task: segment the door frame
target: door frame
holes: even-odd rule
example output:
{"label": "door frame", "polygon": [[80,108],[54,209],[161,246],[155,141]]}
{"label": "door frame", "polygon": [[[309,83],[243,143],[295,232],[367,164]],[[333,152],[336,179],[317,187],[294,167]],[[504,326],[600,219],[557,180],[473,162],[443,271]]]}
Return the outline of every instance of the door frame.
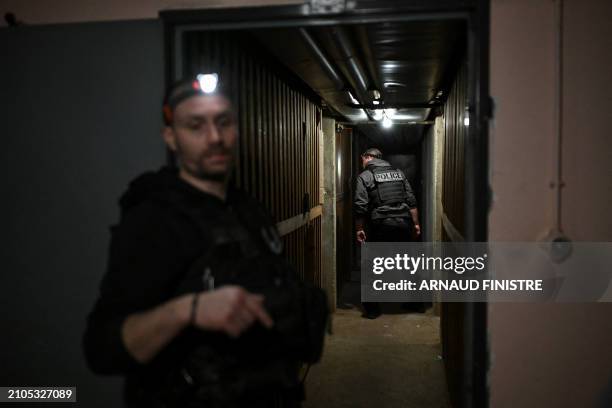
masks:
{"label": "door frame", "polygon": [[[302,4],[274,6],[168,10],[160,12],[164,27],[165,53],[165,77],[167,86],[181,77],[183,68],[182,36],[187,31],[229,30],[281,27],[305,27],[385,22],[404,22],[447,19],[461,19],[466,21],[468,29],[467,41],[468,89],[470,124],[465,149],[465,240],[471,242],[486,242],[488,238],[488,216],[491,199],[489,180],[489,151],[488,128],[492,113],[492,101],[489,95],[489,64],[490,10],[489,0],[408,0],[401,2],[390,0],[368,0],[336,1],[346,7],[342,13],[320,14],[313,11],[310,0]],[[487,330],[487,303],[465,303],[462,339],[464,343],[461,408],[473,408],[488,407],[489,340]]]}

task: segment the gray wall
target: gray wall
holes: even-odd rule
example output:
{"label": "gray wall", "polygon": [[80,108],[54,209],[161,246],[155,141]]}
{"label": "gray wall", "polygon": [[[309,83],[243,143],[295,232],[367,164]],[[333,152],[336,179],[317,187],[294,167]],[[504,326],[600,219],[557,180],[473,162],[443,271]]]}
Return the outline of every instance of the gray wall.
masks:
{"label": "gray wall", "polygon": [[0,109],[2,145],[0,160],[3,191],[0,212],[4,220],[1,236],[2,270],[0,276],[0,320],[2,327],[0,338],[0,385],[77,385],[80,406],[93,407],[118,406],[120,379],[96,377],[85,366],[80,345],[85,318],[94,300],[99,282],[105,268],[110,225],[118,219],[117,200],[129,180],[144,170],[157,167],[164,162],[164,151],[159,134],[161,123],[159,116],[163,87],[163,39],[161,22],[144,21],[27,27],[0,30]]}

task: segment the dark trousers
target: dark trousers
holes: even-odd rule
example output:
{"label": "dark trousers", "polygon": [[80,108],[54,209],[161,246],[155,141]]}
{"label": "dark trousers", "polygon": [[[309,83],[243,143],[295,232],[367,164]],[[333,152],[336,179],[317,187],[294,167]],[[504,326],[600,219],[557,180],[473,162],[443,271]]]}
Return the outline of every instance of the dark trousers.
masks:
{"label": "dark trousers", "polygon": [[[414,225],[411,218],[385,218],[387,219],[376,220],[372,220],[369,225],[369,229],[366,238],[366,242],[409,242],[413,241],[414,233]],[[375,315],[380,314],[380,304],[377,302],[363,302],[362,305],[366,314]]]}
{"label": "dark trousers", "polygon": [[374,242],[413,242],[414,226],[412,219],[408,218],[387,218],[380,220],[374,220],[370,222],[369,229],[369,233],[367,237],[367,241]]}

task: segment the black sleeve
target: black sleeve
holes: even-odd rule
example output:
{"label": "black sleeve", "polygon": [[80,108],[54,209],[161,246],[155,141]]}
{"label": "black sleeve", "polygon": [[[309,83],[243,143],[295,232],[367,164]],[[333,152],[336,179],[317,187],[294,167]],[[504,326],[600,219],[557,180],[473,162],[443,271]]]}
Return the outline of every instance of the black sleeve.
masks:
{"label": "black sleeve", "polygon": [[171,258],[173,241],[169,228],[165,227],[163,221],[155,212],[145,208],[135,208],[123,219],[119,225],[111,228],[111,240],[106,273],[101,282],[99,294],[93,309],[88,317],[86,329],[83,338],[83,345],[87,363],[92,370],[99,374],[113,374],[124,373],[138,367],[139,363],[128,353],[122,340],[121,329],[124,321],[130,314],[157,306],[167,298],[167,289],[176,272]]}
{"label": "black sleeve", "polygon": [[355,189],[354,202],[354,211],[356,216],[363,217],[367,215],[369,208],[369,197],[367,188],[364,180],[362,175],[358,175]]}
{"label": "black sleeve", "polygon": [[410,209],[413,209],[417,207],[417,201],[410,184],[407,179],[403,172],[400,171],[402,174],[404,182],[405,189],[407,194],[407,198],[406,200],[408,205]]}

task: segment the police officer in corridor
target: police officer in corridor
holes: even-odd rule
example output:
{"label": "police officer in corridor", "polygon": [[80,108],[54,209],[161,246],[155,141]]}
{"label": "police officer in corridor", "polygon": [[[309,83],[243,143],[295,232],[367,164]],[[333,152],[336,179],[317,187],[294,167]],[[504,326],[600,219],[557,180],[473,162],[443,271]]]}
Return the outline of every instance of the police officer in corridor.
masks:
{"label": "police officer in corridor", "polygon": [[163,139],[177,159],[178,167],[164,167],[159,171],[146,173],[134,180],[120,200],[121,214],[119,224],[113,227],[107,269],[83,339],[87,362],[94,372],[101,374],[123,374],[126,378],[124,397],[128,407],[234,408],[239,407],[298,407],[303,396],[300,369],[303,363],[314,363],[320,358],[328,310],[325,293],[301,282],[282,254],[282,242],[271,217],[261,204],[229,183],[237,148],[238,128],[236,112],[216,74],[206,74],[177,84],[168,91],[163,108],[165,123]]}
{"label": "police officer in corridor", "polygon": [[[420,227],[418,217],[417,203],[411,187],[402,171],[393,167],[386,161],[382,159],[382,152],[376,148],[369,148],[361,156],[363,171],[358,175],[355,192],[354,204],[356,231],[356,238],[360,244],[366,241],[375,242],[402,242],[416,240],[420,235]],[[381,315],[379,303],[363,302],[364,317],[374,319]],[[404,305],[404,307],[412,307],[420,312],[424,311],[424,304]]]}

